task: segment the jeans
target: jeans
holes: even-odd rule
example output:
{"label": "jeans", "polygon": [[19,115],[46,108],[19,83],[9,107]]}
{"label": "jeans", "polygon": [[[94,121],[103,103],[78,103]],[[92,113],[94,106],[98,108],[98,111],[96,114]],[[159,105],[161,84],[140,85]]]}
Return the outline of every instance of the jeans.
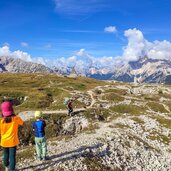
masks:
{"label": "jeans", "polygon": [[3,159],[5,168],[6,167],[8,167],[9,165],[10,171],[14,171],[15,170],[16,160],[16,145],[15,147],[11,147],[7,148],[5,147],[3,148],[4,154],[4,158]]}
{"label": "jeans", "polygon": [[39,159],[44,158],[46,157],[47,151],[46,137],[35,137],[35,141],[36,147],[37,156]]}

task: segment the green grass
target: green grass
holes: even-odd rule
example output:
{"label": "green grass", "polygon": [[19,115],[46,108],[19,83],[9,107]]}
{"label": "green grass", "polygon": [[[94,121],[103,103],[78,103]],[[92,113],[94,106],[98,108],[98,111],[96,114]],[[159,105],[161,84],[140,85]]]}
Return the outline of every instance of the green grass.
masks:
{"label": "green grass", "polygon": [[34,144],[34,135],[32,127],[32,121],[28,121],[26,122],[25,122],[23,127],[19,127],[19,134],[18,132],[20,143],[21,145],[25,145]]}
{"label": "green grass", "polygon": [[152,131],[148,137],[149,139],[153,141],[156,140],[161,142],[167,145],[169,145],[170,141],[171,141],[171,137],[167,136],[164,135],[154,131],[153,132]]}
{"label": "green grass", "polygon": [[89,153],[87,158],[86,156],[83,162],[85,165],[86,163],[87,169],[89,171],[121,171],[120,169],[116,167],[115,169],[110,169],[112,168],[105,166],[107,165],[103,165],[101,159],[95,156],[90,156]]}
{"label": "green grass", "polygon": [[125,125],[121,123],[116,123],[112,125],[109,125],[110,128],[118,128],[122,129],[127,128],[132,128],[128,125]]}
{"label": "green grass", "polygon": [[155,102],[148,102],[147,104],[153,111],[158,112],[164,113],[168,113],[168,112],[164,107],[162,104]]}
{"label": "green grass", "polygon": [[168,99],[171,99],[171,94],[163,93],[162,92],[161,96]]}
{"label": "green grass", "polygon": [[135,105],[131,105],[121,104],[120,105],[116,105],[110,108],[113,112],[120,113],[122,114],[125,113],[136,115],[139,115],[145,112],[147,110],[143,107],[140,107]]}
{"label": "green grass", "polygon": [[126,95],[127,94],[127,90],[117,89],[109,89],[104,91],[106,92],[104,93],[114,93],[120,95]]}
{"label": "green grass", "polygon": [[13,104],[15,105],[19,105],[23,103],[24,99],[25,95],[26,96],[25,92],[15,91],[16,92],[9,90],[11,91],[3,90],[3,88],[0,92],[0,102],[1,104],[4,100],[8,100],[13,99]]}
{"label": "green grass", "polygon": [[53,97],[53,99],[54,103],[51,103],[47,108],[47,110],[51,110],[50,109],[52,110],[65,109],[66,109],[66,105],[64,103],[64,98],[67,97],[71,97],[71,95],[68,91],[62,90],[61,89],[57,87],[52,87],[54,88],[48,88],[47,87],[46,92],[52,95]]}
{"label": "green grass", "polygon": [[171,129],[171,119],[165,119],[164,117],[158,116],[153,116],[155,115],[151,116],[149,116],[153,119],[154,119],[162,125],[160,126],[163,126],[167,128]]}
{"label": "green grass", "polygon": [[[59,136],[60,134],[61,129],[62,131],[62,126],[69,117],[67,115],[61,114],[56,114],[52,115],[43,115],[43,119],[45,120],[47,125],[45,129],[45,131],[47,139]],[[34,144],[34,134],[32,128],[32,122],[36,120],[33,119],[29,121],[27,121],[24,123],[24,127],[20,127],[19,130],[19,135],[20,143],[21,145],[25,145]]]}
{"label": "green grass", "polygon": [[144,147],[148,148],[149,149],[154,150],[158,152],[161,152],[159,150],[155,148],[145,141],[137,136],[130,133],[129,135],[128,135],[130,140],[134,140],[135,141],[137,145],[141,146],[141,143],[143,143]]}
{"label": "green grass", "polygon": [[102,96],[102,100],[107,100],[111,102],[111,101],[116,102],[124,101],[124,97],[120,96],[120,95],[113,93],[108,93]]}
{"label": "green grass", "polygon": [[[52,109],[52,110],[59,109],[65,109],[65,105],[63,104],[64,100],[64,97],[71,97],[70,91],[75,90],[76,90],[84,92],[97,86],[106,84],[105,82],[85,77],[70,78],[66,77],[58,77],[57,75],[53,74],[17,74],[5,73],[1,73],[0,76],[0,102],[1,102],[5,99],[10,99],[15,102],[16,105],[15,109],[16,113],[20,112],[24,110],[49,109],[47,110]],[[24,97],[28,96],[26,97],[28,97],[26,101],[24,101]],[[78,106],[84,105],[77,102]],[[51,102],[56,101],[56,104]]]}
{"label": "green grass", "polygon": [[56,137],[60,135],[60,132],[62,128],[62,126],[69,117],[69,116],[62,114],[56,114],[52,115],[42,115],[45,117],[43,117],[45,120],[47,124],[45,131],[46,131],[46,137],[49,138]]}
{"label": "green grass", "polygon": [[145,122],[141,119],[137,117],[133,117],[130,119],[140,124],[144,124]]}
{"label": "green grass", "polygon": [[94,91],[96,95],[100,95],[102,92],[103,91],[97,89]]}
{"label": "green grass", "polygon": [[166,102],[165,104],[168,106],[169,110],[171,110],[171,102]]}
{"label": "green grass", "polygon": [[99,129],[99,125],[96,123],[90,123],[88,127],[84,129],[84,132],[88,134],[90,134],[95,133],[96,129]]}
{"label": "green grass", "polygon": [[98,116],[102,116],[106,121],[107,119],[110,115],[109,110],[101,108],[91,108],[93,109],[89,109],[83,113],[86,118],[90,120],[88,121],[93,121],[97,119]]}
{"label": "green grass", "polygon": [[163,91],[161,90],[158,91],[159,94],[163,94]]}
{"label": "green grass", "polygon": [[29,147],[27,148],[22,151],[17,152],[17,162],[19,162],[25,159],[29,159],[34,157],[34,154],[36,151],[35,147]]}
{"label": "green grass", "polygon": [[158,95],[142,95],[143,99],[143,100],[148,101],[150,101],[159,102],[160,96]]}
{"label": "green grass", "polygon": [[5,171],[4,166],[2,161],[0,161],[0,171]]}

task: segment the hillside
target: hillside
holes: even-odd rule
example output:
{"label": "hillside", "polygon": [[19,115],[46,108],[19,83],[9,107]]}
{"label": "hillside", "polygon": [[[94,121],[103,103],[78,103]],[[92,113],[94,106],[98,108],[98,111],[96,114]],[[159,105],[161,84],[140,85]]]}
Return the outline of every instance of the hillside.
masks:
{"label": "hillside", "polygon": [[[10,74],[5,73],[0,75],[0,94],[1,100],[9,98],[16,104],[15,109],[20,116],[26,121],[25,128],[20,129],[20,137],[21,145],[18,152],[18,166],[19,170],[62,170],[66,171],[71,170],[79,171],[83,170],[88,171],[105,171],[109,170],[114,171],[139,171],[143,170],[148,171],[152,170],[156,171],[160,170],[165,171],[171,170],[171,128],[170,124],[171,120],[171,86],[162,84],[138,84],[108,81],[99,81],[84,77],[71,78],[65,77],[58,77],[53,74]],[[49,159],[45,162],[39,162],[35,160],[35,150],[33,134],[31,128],[31,122],[34,110],[42,110],[45,116],[43,116],[47,123],[46,133],[48,142],[48,151]],[[66,116],[66,109],[64,103],[64,97],[70,97],[75,96],[75,103],[74,101],[75,111],[72,117]]]}
{"label": "hillside", "polygon": [[[84,77],[71,78],[64,76],[58,76],[55,74],[23,74],[19,73],[17,74],[5,73],[1,73],[0,76],[0,100],[11,98],[16,105],[16,109],[18,113],[19,112],[25,110],[33,110],[37,109],[48,110],[54,110],[52,109],[58,110],[63,109],[65,108],[64,101],[64,97],[71,97],[73,93],[73,91],[80,91],[84,92],[90,89],[94,88],[99,85],[104,85],[105,83],[97,80]],[[78,101],[77,102],[78,107],[82,107],[86,105],[85,104]],[[74,95],[78,98],[80,96],[79,93]]]}

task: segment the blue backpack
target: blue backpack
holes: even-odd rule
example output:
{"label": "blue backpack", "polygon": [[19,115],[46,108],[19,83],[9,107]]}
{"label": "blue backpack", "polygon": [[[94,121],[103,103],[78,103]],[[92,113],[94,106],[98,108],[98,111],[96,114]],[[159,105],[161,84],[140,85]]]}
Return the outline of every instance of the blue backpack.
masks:
{"label": "blue backpack", "polygon": [[65,98],[64,103],[66,105],[68,105],[68,103],[70,100],[70,98]]}

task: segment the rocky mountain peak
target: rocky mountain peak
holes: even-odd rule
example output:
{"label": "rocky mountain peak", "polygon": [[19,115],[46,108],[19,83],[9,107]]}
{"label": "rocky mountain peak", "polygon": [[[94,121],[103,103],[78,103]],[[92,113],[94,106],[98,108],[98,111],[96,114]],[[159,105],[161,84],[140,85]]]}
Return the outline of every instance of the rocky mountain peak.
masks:
{"label": "rocky mountain peak", "polygon": [[[169,83],[171,82],[170,78],[171,72],[171,62],[170,60],[158,59],[153,59],[146,56],[142,56],[144,57],[139,57],[139,59],[135,61],[131,61],[122,65],[123,66],[117,67],[115,68],[114,72],[106,74],[107,75],[109,75],[109,78],[108,76],[104,77],[107,78],[111,80],[115,80],[127,82],[134,82],[135,78],[139,80],[140,83],[144,82],[151,83],[159,83],[164,82]],[[98,78],[96,73],[96,78],[100,79],[100,75],[99,74]],[[90,77],[94,77],[94,75],[93,75]]]}
{"label": "rocky mountain peak", "polygon": [[0,59],[0,72],[4,72],[21,73],[51,73],[55,72],[51,69],[41,64],[39,64],[31,62],[27,62],[18,58],[14,58],[7,56],[1,56]]}

